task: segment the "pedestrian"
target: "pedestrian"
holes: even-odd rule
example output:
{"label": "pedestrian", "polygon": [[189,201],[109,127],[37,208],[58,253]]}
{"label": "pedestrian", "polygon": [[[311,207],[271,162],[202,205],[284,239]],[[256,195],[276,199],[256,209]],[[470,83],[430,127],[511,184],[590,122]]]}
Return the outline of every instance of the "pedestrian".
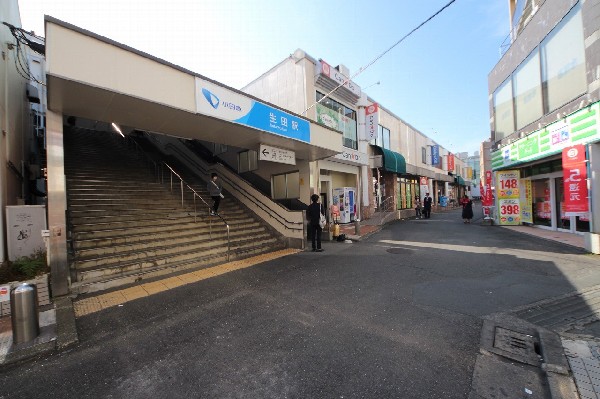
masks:
{"label": "pedestrian", "polygon": [[430,219],[432,203],[432,198],[429,193],[426,193],[426,194],[423,201],[423,210],[424,218],[428,219],[429,217]]}
{"label": "pedestrian", "polygon": [[209,213],[212,215],[218,215],[218,211],[220,200],[224,197],[222,193],[222,186],[218,180],[218,177],[216,173],[212,173],[210,181],[207,184],[207,189],[213,201],[213,206]]}
{"label": "pedestrian", "polygon": [[322,252],[323,250],[321,247],[321,237],[322,229],[319,223],[322,214],[323,214],[321,205],[319,202],[319,195],[314,194],[310,197],[312,203],[308,206],[307,213],[307,219],[309,222],[309,231],[312,238],[312,252]]}
{"label": "pedestrian", "polygon": [[466,224],[470,224],[473,217],[472,200],[465,194],[463,198],[461,200],[462,210],[462,214],[463,222]]}
{"label": "pedestrian", "polygon": [[421,206],[421,202],[419,196],[416,196],[415,199],[415,203],[416,219],[421,219],[422,215]]}

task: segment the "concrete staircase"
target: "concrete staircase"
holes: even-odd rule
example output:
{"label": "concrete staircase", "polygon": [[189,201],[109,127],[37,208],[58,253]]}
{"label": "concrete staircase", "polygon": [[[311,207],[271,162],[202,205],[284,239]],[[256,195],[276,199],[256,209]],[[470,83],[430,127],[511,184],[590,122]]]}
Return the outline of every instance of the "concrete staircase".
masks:
{"label": "concrete staircase", "polygon": [[[228,251],[226,225],[220,218],[208,215],[208,208],[200,202],[195,222],[192,196],[185,198],[182,206],[179,182],[174,186],[178,189],[170,192],[170,184],[159,183],[153,165],[134,147],[128,145],[129,141],[114,133],[65,127],[65,172],[67,180],[68,219],[72,252],[70,256],[72,292],[79,294],[98,291],[188,269],[206,267],[227,261]],[[271,231],[252,213],[235,202],[230,196],[226,196],[218,210],[230,228],[230,260],[238,259],[284,248],[283,240]],[[190,184],[207,202],[211,203],[204,182],[196,181]]]}

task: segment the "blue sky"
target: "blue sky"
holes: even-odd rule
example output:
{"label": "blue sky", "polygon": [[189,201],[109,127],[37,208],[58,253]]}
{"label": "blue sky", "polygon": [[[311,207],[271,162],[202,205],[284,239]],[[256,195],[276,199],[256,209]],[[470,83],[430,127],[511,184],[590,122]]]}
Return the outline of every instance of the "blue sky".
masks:
{"label": "blue sky", "polygon": [[[446,4],[449,0],[328,1],[316,0],[231,0],[225,1],[181,0],[19,0],[23,28],[43,35],[43,15],[47,14],[161,58],[236,88],[242,87],[300,48],[315,58],[321,58],[332,65],[345,64],[353,74]],[[499,59],[499,47],[509,32],[509,20],[506,0],[457,0],[450,7],[354,79],[362,88],[381,82],[365,90],[371,97],[413,126],[453,152],[467,151],[471,153],[479,149],[479,143],[490,136],[487,76]]]}

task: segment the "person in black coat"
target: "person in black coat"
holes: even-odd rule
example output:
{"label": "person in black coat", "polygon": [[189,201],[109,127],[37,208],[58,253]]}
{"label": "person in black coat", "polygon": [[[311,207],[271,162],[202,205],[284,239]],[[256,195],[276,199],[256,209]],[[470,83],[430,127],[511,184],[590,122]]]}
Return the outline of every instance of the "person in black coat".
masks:
{"label": "person in black coat", "polygon": [[431,213],[432,201],[432,197],[430,197],[429,193],[426,193],[426,195],[424,199],[423,200],[423,213],[425,218],[430,218]]}
{"label": "person in black coat", "polygon": [[320,217],[322,213],[321,204],[318,202],[320,197],[316,194],[312,194],[311,199],[312,203],[308,206],[307,213],[307,219],[309,222],[309,232],[312,237],[312,250],[318,252],[322,252],[323,250],[321,247],[321,237],[322,229],[319,224]]}

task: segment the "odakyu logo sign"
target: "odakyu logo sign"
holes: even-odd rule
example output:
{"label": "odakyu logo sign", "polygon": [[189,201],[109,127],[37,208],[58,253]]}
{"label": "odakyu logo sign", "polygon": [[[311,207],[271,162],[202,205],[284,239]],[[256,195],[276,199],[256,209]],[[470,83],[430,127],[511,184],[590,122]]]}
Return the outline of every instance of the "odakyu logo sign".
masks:
{"label": "odakyu logo sign", "polygon": [[243,94],[196,77],[195,86],[196,113],[211,116],[224,120],[244,125],[272,133],[310,143],[310,123],[302,118],[254,100]]}

